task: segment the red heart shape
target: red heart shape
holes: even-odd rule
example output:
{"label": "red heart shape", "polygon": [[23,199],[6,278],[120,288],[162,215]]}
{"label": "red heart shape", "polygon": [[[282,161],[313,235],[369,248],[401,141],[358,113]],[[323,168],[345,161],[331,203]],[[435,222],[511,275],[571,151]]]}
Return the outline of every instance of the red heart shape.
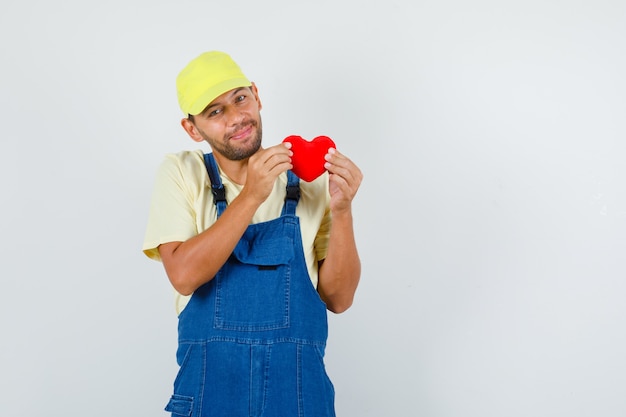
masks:
{"label": "red heart shape", "polygon": [[291,149],[293,153],[292,159],[293,171],[298,177],[305,181],[310,182],[323,174],[326,170],[324,166],[326,162],[324,158],[327,153],[329,148],[336,148],[335,143],[328,136],[318,136],[311,141],[307,141],[300,136],[294,135],[290,135],[282,141],[292,143]]}

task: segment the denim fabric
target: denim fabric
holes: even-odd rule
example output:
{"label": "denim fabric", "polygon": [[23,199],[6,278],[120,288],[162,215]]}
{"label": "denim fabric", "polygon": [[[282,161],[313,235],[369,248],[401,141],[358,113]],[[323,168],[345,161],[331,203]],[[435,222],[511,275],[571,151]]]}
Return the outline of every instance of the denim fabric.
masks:
{"label": "denim fabric", "polygon": [[[180,368],[174,384],[174,393],[166,408],[173,416],[210,417],[334,417],[334,388],[326,373],[323,358],[328,333],[326,308],[310,280],[305,263],[299,221],[295,214],[296,200],[287,199],[280,218],[268,222],[250,225],[237,245],[230,258],[214,279],[197,290],[179,317],[179,346],[176,357]],[[289,172],[289,182],[291,186],[298,184],[298,178]]]}

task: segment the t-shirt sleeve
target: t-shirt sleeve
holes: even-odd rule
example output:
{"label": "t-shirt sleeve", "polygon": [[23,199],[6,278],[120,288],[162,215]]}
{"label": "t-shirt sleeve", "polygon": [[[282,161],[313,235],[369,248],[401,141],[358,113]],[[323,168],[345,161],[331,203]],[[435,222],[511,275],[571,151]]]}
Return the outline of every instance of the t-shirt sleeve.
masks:
{"label": "t-shirt sleeve", "polygon": [[319,222],[319,227],[315,236],[314,245],[315,255],[318,262],[324,259],[327,255],[332,219],[330,208],[330,198],[328,178],[328,174],[326,173],[317,180],[315,181],[315,185],[318,187],[315,199],[319,205],[318,213],[323,213]]}
{"label": "t-shirt sleeve", "polygon": [[332,221],[330,210],[328,205],[316,236],[314,245],[316,257],[319,261],[324,260],[327,254],[330,232]]}
{"label": "t-shirt sleeve", "polygon": [[158,246],[164,243],[178,241],[185,241],[197,234],[196,217],[190,185],[185,180],[185,173],[179,156],[172,154],[166,156],[158,168],[150,204],[149,214],[143,246],[143,251],[149,258],[160,261]]}

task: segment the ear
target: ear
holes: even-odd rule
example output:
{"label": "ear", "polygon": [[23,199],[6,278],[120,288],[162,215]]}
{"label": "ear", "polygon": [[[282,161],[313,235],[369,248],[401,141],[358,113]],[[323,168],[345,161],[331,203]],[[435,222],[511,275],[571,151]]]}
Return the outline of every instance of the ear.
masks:
{"label": "ear", "polygon": [[263,109],[262,108],[262,104],[259,97],[258,90],[258,89],[255,83],[253,82],[251,82],[251,91],[253,92],[256,102],[257,100],[259,110]]}
{"label": "ear", "polygon": [[183,118],[181,121],[181,125],[186,132],[190,137],[193,140],[197,142],[202,142],[205,140],[204,139],[200,134],[197,128],[194,123],[193,123],[187,118]]}

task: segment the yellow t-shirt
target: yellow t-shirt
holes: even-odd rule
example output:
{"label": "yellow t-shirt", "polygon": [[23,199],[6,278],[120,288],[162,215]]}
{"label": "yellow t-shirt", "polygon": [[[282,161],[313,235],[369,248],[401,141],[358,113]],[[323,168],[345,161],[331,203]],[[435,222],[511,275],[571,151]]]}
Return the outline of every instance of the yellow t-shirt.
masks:
{"label": "yellow t-shirt", "polygon": [[[143,246],[144,253],[150,258],[160,261],[160,256],[157,248],[160,244],[176,241],[185,241],[207,229],[216,221],[217,213],[212,194],[210,181],[205,167],[202,150],[195,150],[166,155],[157,172]],[[318,261],[324,259],[327,251],[331,220],[329,205],[328,174],[326,173],[312,182],[300,181],[301,196],[295,212],[300,221],[303,248],[308,271],[313,284],[317,286]],[[271,220],[280,216],[286,193],[287,176],[284,172],[277,179],[270,197],[261,205],[253,217],[252,224]],[[226,192],[226,197],[228,204],[239,194],[243,186],[233,182],[220,169],[220,173]],[[183,310],[190,298],[175,292],[175,298],[177,315]]]}

